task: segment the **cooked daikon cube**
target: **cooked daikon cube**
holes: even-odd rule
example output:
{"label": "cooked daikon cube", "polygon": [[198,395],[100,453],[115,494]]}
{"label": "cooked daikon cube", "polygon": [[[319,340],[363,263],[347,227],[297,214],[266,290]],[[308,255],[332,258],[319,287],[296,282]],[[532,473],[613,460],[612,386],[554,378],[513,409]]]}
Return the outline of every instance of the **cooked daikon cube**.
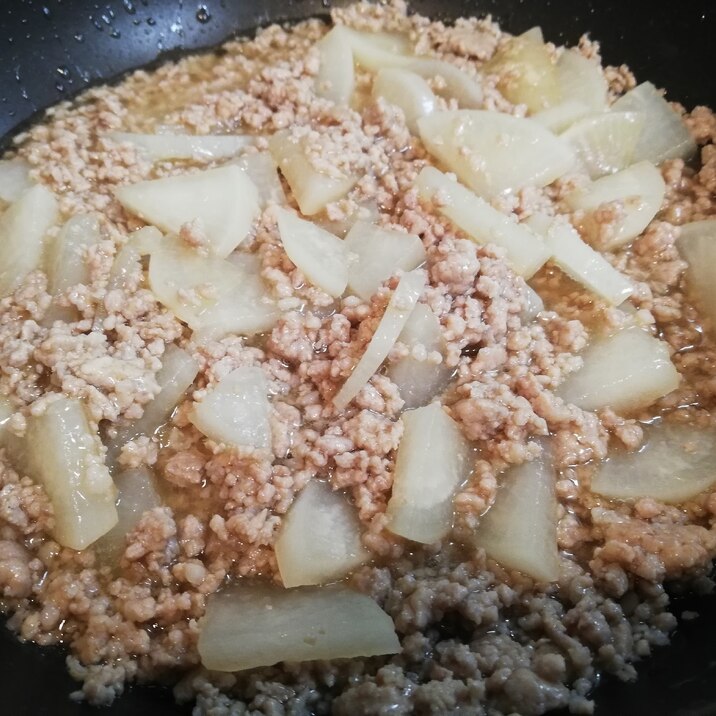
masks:
{"label": "cooked daikon cube", "polygon": [[229,158],[236,155],[245,147],[253,142],[254,138],[248,135],[196,135],[164,133],[160,134],[146,134],[122,132],[112,132],[109,136],[113,141],[130,144],[137,148],[141,154],[151,161],[160,161],[176,159],[198,159],[213,160]]}
{"label": "cooked daikon cube", "polygon": [[712,334],[716,337],[716,268],[716,220],[712,219],[685,224],[681,228],[681,234],[677,243],[678,249],[688,264],[686,276],[687,283],[691,296],[709,322],[709,328]]}

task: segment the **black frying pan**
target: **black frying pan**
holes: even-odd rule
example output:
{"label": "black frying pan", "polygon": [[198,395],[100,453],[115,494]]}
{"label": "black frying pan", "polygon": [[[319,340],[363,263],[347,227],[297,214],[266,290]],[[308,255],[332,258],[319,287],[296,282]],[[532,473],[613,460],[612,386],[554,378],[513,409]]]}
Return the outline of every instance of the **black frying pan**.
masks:
{"label": "black frying pan", "polygon": [[[228,37],[268,23],[326,14],[332,0],[84,0],[0,0],[0,142],[6,140],[46,107],[77,94],[87,86],[114,79],[130,69],[191,50],[214,46]],[[509,31],[520,32],[540,23],[549,41],[574,44],[585,31],[601,41],[606,63],[627,63],[641,77],[669,89],[669,97],[691,107],[698,104],[716,105],[716,88],[714,84],[716,15],[714,0],[683,0],[667,5],[650,0],[415,0],[411,6],[420,13],[442,18],[491,13]],[[624,685],[608,679],[599,687],[596,716],[716,716],[716,597],[683,597],[674,602],[677,615],[686,610],[701,612],[699,619],[681,622],[671,646],[660,650],[640,668],[640,682]],[[0,626],[0,714],[11,716],[91,716],[98,713],[108,716],[158,716],[190,713],[190,709],[175,706],[168,692],[158,688],[133,688],[112,707],[101,711],[69,702],[68,695],[76,686],[65,672],[62,653],[16,643],[14,637]]]}

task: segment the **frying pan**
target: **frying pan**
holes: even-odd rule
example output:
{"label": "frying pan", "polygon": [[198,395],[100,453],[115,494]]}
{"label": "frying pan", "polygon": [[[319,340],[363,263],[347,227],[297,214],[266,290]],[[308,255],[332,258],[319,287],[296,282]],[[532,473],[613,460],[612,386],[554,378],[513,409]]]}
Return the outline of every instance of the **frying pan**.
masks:
{"label": "frying pan", "polygon": [[[214,46],[232,35],[243,34],[274,21],[287,21],[328,14],[330,0],[107,0],[0,0],[0,145],[50,105],[73,96],[91,85],[114,80],[130,69],[162,61],[189,51]],[[698,104],[716,105],[716,87],[711,76],[716,60],[713,40],[716,12],[713,0],[682,0],[669,6],[646,0],[416,0],[410,4],[413,10],[441,19],[491,13],[509,32],[521,32],[538,23],[552,42],[574,44],[585,31],[601,41],[604,61],[613,64],[628,63],[640,78],[669,89],[669,97],[691,107]],[[639,667],[640,681],[625,685],[607,677],[597,690],[597,716],[715,716],[716,704],[716,597],[680,596],[674,601],[675,614],[700,612],[696,620],[681,620],[671,646],[657,650],[654,656]],[[113,706],[100,711],[68,701],[68,695],[76,686],[65,672],[62,650],[21,645],[0,625],[0,713],[10,716],[159,716],[191,713],[191,709],[174,705],[169,691],[158,687],[133,687]]]}

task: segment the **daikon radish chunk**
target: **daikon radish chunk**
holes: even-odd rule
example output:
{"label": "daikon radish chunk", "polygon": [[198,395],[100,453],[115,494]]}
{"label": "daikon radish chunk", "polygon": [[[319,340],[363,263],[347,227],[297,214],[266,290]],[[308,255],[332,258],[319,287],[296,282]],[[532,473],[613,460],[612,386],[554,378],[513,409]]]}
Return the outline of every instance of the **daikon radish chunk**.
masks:
{"label": "daikon radish chunk", "polygon": [[164,231],[177,234],[185,223],[199,221],[200,229],[205,233],[210,253],[221,258],[232,252],[247,236],[255,219],[259,213],[258,191],[245,172],[232,165],[226,165],[221,167],[122,186],[115,190],[115,196],[127,210]]}
{"label": "daikon radish chunk", "polygon": [[167,242],[151,254],[149,265],[149,283],[158,300],[195,331],[203,330],[206,335],[220,336],[232,332],[249,335],[271,329],[279,315],[275,303],[267,296],[266,289],[260,276],[258,263],[254,260],[243,266],[236,265],[235,261],[202,256],[191,249],[182,247],[176,242]]}
{"label": "daikon radish chunk", "polygon": [[551,260],[570,277],[614,306],[618,306],[633,293],[633,284],[627,277],[616,269],[600,254],[583,241],[574,227],[563,217],[551,221],[544,235],[547,247],[551,254]]}
{"label": "daikon radish chunk", "polygon": [[525,104],[530,112],[537,112],[559,102],[560,92],[554,65],[551,54],[545,45],[522,35],[508,40],[482,68],[485,73],[498,75],[497,87],[504,97],[514,104]]}
{"label": "daikon radish chunk", "polygon": [[126,470],[115,477],[114,482],[118,492],[116,503],[118,518],[117,524],[94,544],[95,554],[101,565],[117,566],[126,548],[126,537],[137,525],[145,512],[161,505],[161,500],[154,483],[154,476],[148,468],[142,468]]}
{"label": "daikon radish chunk", "polygon": [[268,386],[262,370],[256,367],[239,367],[223,378],[214,386],[208,389],[204,398],[194,404],[189,417],[192,423],[205,435],[216,442],[238,447],[248,448],[267,449],[271,443],[271,431],[269,419],[270,407],[268,396]]}
{"label": "daikon radish chunk", "polygon": [[29,174],[30,170],[30,165],[23,160],[17,159],[0,160],[0,202],[9,204],[15,202],[28,189],[33,185],[32,181]]}
{"label": "daikon radish chunk", "polygon": [[404,432],[397,454],[392,494],[386,510],[390,521],[387,526],[391,532],[420,543],[431,544],[445,536],[452,527],[454,493],[471,472],[470,447],[456,424],[439,403],[435,402],[423,407],[405,412],[401,417],[404,427]]}
{"label": "daikon radish chunk", "polygon": [[547,260],[549,253],[542,239],[525,225],[516,223],[456,181],[432,167],[423,167],[417,179],[416,184],[421,200],[434,203],[437,211],[445,216],[477,243],[482,245],[493,244],[505,250],[507,254],[507,259],[516,272],[528,278],[536,272]]}
{"label": "daikon radish chunk", "polygon": [[588,105],[576,100],[567,100],[549,108],[536,113],[531,118],[533,121],[537,122],[553,132],[558,133],[562,132],[578,120],[588,115],[591,111]]}
{"label": "daikon radish chunk", "polygon": [[602,113],[589,115],[575,122],[560,136],[570,144],[577,155],[580,163],[593,179],[621,170],[630,165],[639,135],[645,122],[642,114],[631,112],[602,112]]}
{"label": "daikon radish chunk", "polygon": [[559,58],[556,65],[557,84],[563,101],[576,101],[585,105],[593,112],[598,112],[606,110],[608,106],[608,83],[598,60],[586,58],[576,49],[564,51]]}
{"label": "daikon radish chunk", "polygon": [[352,46],[345,36],[344,29],[339,26],[329,31],[317,44],[319,55],[319,70],[315,80],[316,94],[339,105],[348,105],[353,94],[355,86],[355,75]]}
{"label": "daikon radish chunk", "polygon": [[[602,205],[612,202],[620,202],[623,215],[616,223],[613,232],[613,238],[604,248],[613,249],[625,244],[640,234],[648,225],[660,209],[665,195],[665,183],[658,169],[648,162],[641,162],[614,174],[598,179],[583,189],[577,190],[566,197],[566,201],[573,210],[581,209],[587,212],[594,212]],[[585,230],[590,233],[592,228],[588,221],[585,225]]]}
{"label": "daikon radish chunk", "polygon": [[716,220],[712,219],[685,224],[681,228],[681,234],[676,245],[688,265],[686,280],[691,296],[706,318],[709,319],[712,335],[716,336],[716,275]]}
{"label": "daikon radish chunk", "polygon": [[348,45],[351,49],[354,61],[365,69],[371,71],[376,72],[385,67],[393,66],[393,62],[407,61],[409,57],[410,45],[407,36],[393,33],[379,32],[365,32],[342,26],[338,26],[332,30],[340,39],[340,41]]}
{"label": "daikon radish chunk", "polygon": [[350,291],[366,301],[376,292],[383,282],[399,270],[410,271],[422,264],[427,259],[421,239],[415,235],[381,228],[364,221],[356,221],[343,241],[351,257],[351,262],[348,283]]}
{"label": "daikon radish chunk", "polygon": [[205,616],[199,623],[198,650],[203,666],[209,670],[231,672],[276,664],[282,661],[293,662],[361,657],[398,653],[401,648],[391,619],[371,598],[342,586],[283,588],[255,583],[245,584],[239,583],[209,597]]}
{"label": "daikon radish chunk", "polygon": [[46,243],[46,233],[55,222],[57,217],[57,202],[53,194],[42,185],[35,185],[25,191],[0,217],[0,297],[6,296],[14,291],[28,274],[40,266]]}
{"label": "daikon radish chunk", "polygon": [[83,550],[113,528],[119,519],[115,505],[116,490],[102,456],[101,443],[97,434],[91,430],[83,406],[79,401],[63,397],[49,405],[44,414],[28,418],[25,438],[26,460],[25,470],[32,479],[42,485],[53,506],[55,521],[51,534],[62,546],[77,550]]}
{"label": "daikon radish chunk", "polygon": [[259,152],[251,154],[247,154],[237,159],[232,162],[246,173],[258,190],[259,203],[262,208],[272,203],[279,204],[286,204],[286,198],[284,190],[279,177],[277,164],[269,152]]}
{"label": "daikon radish chunk", "polygon": [[300,218],[290,211],[276,207],[273,214],[277,220],[281,241],[289,258],[306,277],[310,283],[336,298],[344,294],[348,281],[348,249],[342,240],[311,222]]}
{"label": "daikon radish chunk", "polygon": [[[8,423],[15,411],[10,401],[6,398],[0,396],[0,447],[4,447],[5,440],[8,435],[7,426],[8,428]],[[11,434],[9,439],[12,439]]]}
{"label": "daikon radish chunk", "polygon": [[525,284],[524,292],[525,294],[525,307],[521,316],[524,323],[528,323],[534,320],[544,309],[544,303],[542,299],[539,295],[529,284]]}
{"label": "daikon radish chunk", "polygon": [[586,410],[594,410],[608,406],[617,411],[633,411],[647,406],[677,388],[680,380],[679,374],[671,361],[667,344],[638,327],[629,327],[605,338],[595,340],[583,354],[584,363],[582,368],[569,376],[556,392],[564,400]]}
{"label": "daikon radish chunk", "polygon": [[555,476],[543,458],[510,469],[501,478],[494,504],[481,518],[473,538],[473,545],[484,549],[488,556],[503,566],[526,574],[539,582],[552,582],[558,580],[560,573],[560,563],[557,539],[557,503],[554,486]]}
{"label": "daikon radish chunk", "polygon": [[716,433],[713,429],[703,430],[687,426],[662,422],[645,430],[645,445],[637,452],[617,452],[597,466],[591,481],[591,491],[616,500],[632,500],[642,498],[652,498],[664,503],[675,504],[694,498],[716,483]]}
{"label": "daikon radish chunk", "polygon": [[535,26],[522,33],[519,37],[525,40],[528,40],[535,43],[544,44],[544,37],[542,29],[540,26]]}
{"label": "daikon radish chunk", "polygon": [[311,164],[305,153],[305,148],[302,142],[293,142],[287,131],[281,131],[274,134],[269,140],[269,150],[280,168],[289,185],[302,213],[308,216],[318,213],[329,203],[339,199],[349,192],[358,179],[353,176],[335,178],[317,171]]}
{"label": "daikon radish chunk", "polygon": [[360,391],[380,367],[398,338],[425,287],[426,279],[424,271],[416,270],[402,276],[392,296],[369,344],[348,378],[333,399],[333,404],[337,410],[343,410]]}
{"label": "daikon radish chunk", "polygon": [[483,106],[484,95],[481,87],[475,79],[463,70],[445,61],[430,58],[414,57],[402,66],[426,79],[433,79],[435,83],[435,92],[446,99],[454,99],[462,109],[475,109]]}
{"label": "daikon radish chunk", "polygon": [[652,83],[644,82],[626,93],[613,104],[613,111],[641,112],[646,118],[634,152],[634,161],[649,161],[657,165],[669,159],[680,158],[687,160],[696,153],[696,144],[678,112],[673,109]]}
{"label": "daikon radish chunk", "polygon": [[458,176],[464,183],[481,196],[490,197],[528,185],[546,186],[575,166],[575,155],[570,147],[538,123],[498,112],[473,110],[459,110],[433,113],[418,120],[420,135],[428,151]]}
{"label": "daikon radish chunk", "polygon": [[[101,241],[99,214],[80,214],[70,218],[59,233],[49,244],[45,261],[48,283],[48,293],[55,297],[80,284],[89,285],[90,277],[88,250]],[[52,305],[46,314],[44,322],[50,324],[55,320],[70,321],[77,320],[78,314],[74,307],[64,307]]]}
{"label": "daikon radish chunk", "polygon": [[382,98],[387,102],[400,108],[404,113],[407,125],[412,133],[417,134],[417,119],[427,115],[434,111],[436,103],[436,97],[427,82],[419,74],[398,68],[387,68],[379,71],[374,81],[372,91],[374,98]]}
{"label": "daikon radish chunk", "polygon": [[[446,348],[438,319],[432,310],[424,304],[417,304],[407,321],[398,338],[411,352],[410,354],[390,364],[387,370],[388,377],[397,385],[405,409],[417,408],[427,404],[446,387],[453,373],[452,369],[443,362],[435,363],[430,358],[430,354],[437,353],[443,356]],[[421,345],[424,359],[417,359],[413,353]]]}
{"label": "daikon radish chunk", "polygon": [[150,226],[145,226],[131,233],[129,237],[129,243],[135,248],[141,257],[150,255],[156,250],[161,247],[164,238],[162,234],[156,227]]}
{"label": "daikon radish chunk", "polygon": [[196,135],[164,133],[160,134],[144,134],[121,132],[112,132],[109,136],[114,142],[131,144],[146,158],[154,162],[177,159],[195,159],[212,160],[225,159],[234,156],[254,141],[254,137],[246,135]]}
{"label": "daikon radish chunk", "polygon": [[291,506],[283,521],[275,543],[276,557],[282,581],[286,588],[308,585],[324,584],[341,578],[371,556],[361,545],[361,528],[355,509],[341,493],[333,491],[328,484],[313,479],[300,493]]}

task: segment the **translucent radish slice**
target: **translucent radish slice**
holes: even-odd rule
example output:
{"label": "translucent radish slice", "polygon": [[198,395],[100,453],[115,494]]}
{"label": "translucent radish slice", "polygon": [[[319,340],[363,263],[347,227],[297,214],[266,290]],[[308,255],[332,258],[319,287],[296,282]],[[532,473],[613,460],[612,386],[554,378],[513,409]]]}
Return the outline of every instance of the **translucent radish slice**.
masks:
{"label": "translucent radish slice", "polygon": [[688,264],[686,278],[691,295],[704,315],[710,323],[709,327],[713,335],[716,336],[716,282],[714,278],[716,274],[716,220],[712,219],[682,225],[677,245],[680,252]]}

